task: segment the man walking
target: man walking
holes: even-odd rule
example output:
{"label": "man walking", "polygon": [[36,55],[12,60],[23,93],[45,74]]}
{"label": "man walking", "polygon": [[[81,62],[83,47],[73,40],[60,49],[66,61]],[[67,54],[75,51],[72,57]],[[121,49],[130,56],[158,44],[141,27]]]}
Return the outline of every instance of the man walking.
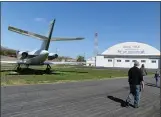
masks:
{"label": "man walking", "polygon": [[158,72],[157,70],[154,76],[154,77],[156,81],[156,87],[158,87],[158,81],[160,76]]}
{"label": "man walking", "polygon": [[141,88],[144,88],[144,84],[143,77],[141,70],[138,68],[139,64],[139,63],[140,62],[136,61],[135,60],[134,65],[133,67],[129,69],[128,74],[128,80],[130,87],[130,92],[126,100],[126,103],[128,107],[131,101],[131,99],[130,95],[132,94],[134,98],[134,107],[137,108],[139,107],[139,103],[140,97]]}
{"label": "man walking", "polygon": [[143,76],[143,80],[144,80],[144,76],[148,75],[147,74],[147,72],[145,68],[144,64],[142,64],[140,69]]}

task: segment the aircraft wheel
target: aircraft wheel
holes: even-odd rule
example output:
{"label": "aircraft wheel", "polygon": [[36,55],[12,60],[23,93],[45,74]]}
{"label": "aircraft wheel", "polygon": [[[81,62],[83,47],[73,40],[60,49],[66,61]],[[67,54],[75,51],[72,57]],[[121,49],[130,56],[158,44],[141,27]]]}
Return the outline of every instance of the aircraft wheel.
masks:
{"label": "aircraft wheel", "polygon": [[47,74],[51,73],[51,69],[50,68],[46,68],[46,72]]}
{"label": "aircraft wheel", "polygon": [[20,71],[22,69],[19,67],[17,67],[17,71]]}
{"label": "aircraft wheel", "polygon": [[29,67],[28,63],[26,66],[27,70]]}

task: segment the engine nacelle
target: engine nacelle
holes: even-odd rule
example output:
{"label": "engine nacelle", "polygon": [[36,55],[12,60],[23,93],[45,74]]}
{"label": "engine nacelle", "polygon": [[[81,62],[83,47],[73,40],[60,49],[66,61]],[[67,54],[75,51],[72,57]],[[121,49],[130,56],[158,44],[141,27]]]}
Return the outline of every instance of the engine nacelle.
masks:
{"label": "engine nacelle", "polygon": [[48,60],[52,60],[58,58],[58,54],[53,53],[49,53],[48,58]]}
{"label": "engine nacelle", "polygon": [[26,52],[22,52],[21,55],[21,59],[24,59],[28,57],[28,53]]}

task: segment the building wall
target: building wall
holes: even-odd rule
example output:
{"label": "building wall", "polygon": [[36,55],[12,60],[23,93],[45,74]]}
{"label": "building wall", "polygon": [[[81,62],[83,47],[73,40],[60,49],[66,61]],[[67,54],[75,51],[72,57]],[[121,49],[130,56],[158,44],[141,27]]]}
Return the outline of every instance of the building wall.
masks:
{"label": "building wall", "polygon": [[[161,64],[159,59],[160,53],[160,51],[153,47],[149,45],[143,43],[135,42],[123,42],[125,43],[120,43],[113,46],[104,51],[104,52],[96,57],[96,66],[101,67],[116,67],[129,68],[133,66],[134,65],[134,61],[132,60],[136,60],[140,63],[140,67],[139,65],[140,68],[141,64],[144,64],[146,68],[155,69],[160,68],[160,64]],[[157,59],[149,59],[151,58],[159,58]],[[152,60],[156,62],[154,62],[152,64]],[[141,61],[144,60],[145,62]]]}
{"label": "building wall", "polygon": [[96,56],[96,66],[101,67],[105,67],[106,65],[107,64],[108,64],[106,60],[105,62],[104,56]]}
{"label": "building wall", "polygon": [[93,60],[87,60],[86,62],[86,66],[95,66],[95,61]]}
{"label": "building wall", "polygon": [[[141,68],[141,64],[144,64],[146,68],[155,69],[159,68],[159,59],[155,59],[141,58],[104,58],[104,56],[97,56],[96,59],[96,66],[101,67],[115,67],[128,68],[132,67],[134,64],[134,60],[137,60],[140,64],[139,68],[140,66]],[[153,60],[153,64],[152,62]]]}

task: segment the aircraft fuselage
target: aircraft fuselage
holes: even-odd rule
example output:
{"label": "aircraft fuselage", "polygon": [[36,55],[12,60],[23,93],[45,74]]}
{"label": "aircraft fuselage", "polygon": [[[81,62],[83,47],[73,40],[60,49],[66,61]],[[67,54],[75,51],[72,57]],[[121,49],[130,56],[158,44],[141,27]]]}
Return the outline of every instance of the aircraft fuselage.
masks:
{"label": "aircraft fuselage", "polygon": [[[37,51],[25,52],[26,51],[22,52],[19,52],[17,56],[18,56],[19,61],[24,64],[33,65],[43,65],[44,61],[48,58],[49,52],[46,50],[40,50],[42,51],[38,50]],[[27,53],[26,58],[21,59],[23,55],[21,54],[26,53]]]}

